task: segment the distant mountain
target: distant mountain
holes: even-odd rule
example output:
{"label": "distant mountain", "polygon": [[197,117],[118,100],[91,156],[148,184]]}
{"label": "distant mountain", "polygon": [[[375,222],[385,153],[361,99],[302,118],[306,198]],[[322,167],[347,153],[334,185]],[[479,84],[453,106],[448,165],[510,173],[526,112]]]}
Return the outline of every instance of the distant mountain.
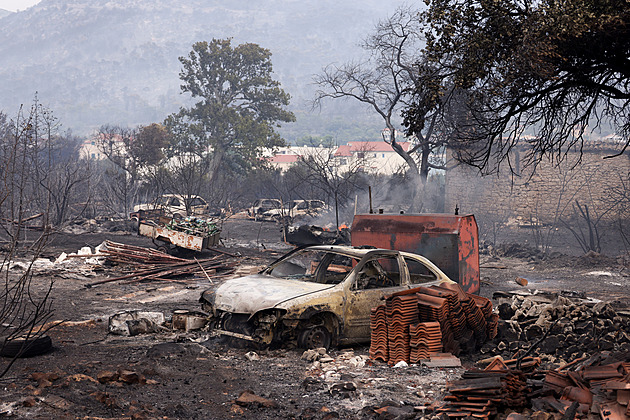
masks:
{"label": "distant mountain", "polygon": [[[179,57],[187,54],[195,41],[232,37],[234,43],[253,42],[271,50],[274,69],[285,90],[293,96],[292,105],[301,121],[287,131],[293,136],[313,133],[307,122],[327,119],[308,114],[305,103],[313,95],[312,76],[331,62],[339,63],[358,58],[362,52],[357,45],[373,28],[375,23],[391,14],[404,1],[357,0],[74,0],[44,0],[32,8],[3,17],[0,28],[0,109],[13,116],[21,104],[29,105],[36,92],[40,101],[50,107],[66,128],[84,134],[106,123],[135,125],[159,121],[185,103],[187,97],[180,94]],[[371,115],[352,112],[350,126],[360,119],[380,127],[380,122]],[[343,126],[345,105],[333,104],[334,112]]]}
{"label": "distant mountain", "polygon": [[0,8],[0,19],[13,13],[13,12],[3,9]]}

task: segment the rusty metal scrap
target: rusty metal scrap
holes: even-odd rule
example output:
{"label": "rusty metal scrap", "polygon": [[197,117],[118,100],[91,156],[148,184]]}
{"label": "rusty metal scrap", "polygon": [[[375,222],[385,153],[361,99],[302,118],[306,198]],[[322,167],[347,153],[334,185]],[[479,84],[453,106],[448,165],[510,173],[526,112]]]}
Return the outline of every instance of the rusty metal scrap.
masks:
{"label": "rusty metal scrap", "polygon": [[219,278],[233,273],[238,262],[223,253],[210,258],[201,260],[197,259],[191,260],[175,257],[152,249],[128,245],[107,241],[107,248],[101,251],[106,257],[109,262],[126,264],[134,267],[130,274],[91,283],[85,287],[91,287],[101,284],[125,280],[129,282],[133,282],[159,280],[168,281],[182,280],[182,277],[194,275],[203,277],[211,281],[212,278]]}

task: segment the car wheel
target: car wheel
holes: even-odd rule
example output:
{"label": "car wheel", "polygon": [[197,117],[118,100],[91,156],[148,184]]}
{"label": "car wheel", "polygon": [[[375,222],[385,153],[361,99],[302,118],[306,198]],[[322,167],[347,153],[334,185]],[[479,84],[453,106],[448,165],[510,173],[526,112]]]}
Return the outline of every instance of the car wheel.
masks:
{"label": "car wheel", "polygon": [[320,325],[318,326],[314,326],[308,327],[301,331],[298,337],[298,346],[307,349],[324,348],[328,349],[330,347],[332,338],[331,334],[325,326]]}
{"label": "car wheel", "polygon": [[157,251],[170,255],[171,253],[170,247],[166,245],[161,245],[157,247]]}
{"label": "car wheel", "polygon": [[44,354],[52,349],[52,341],[50,337],[46,335],[36,337],[24,338],[18,337],[10,340],[4,339],[0,345],[0,356],[9,357],[30,357]]}

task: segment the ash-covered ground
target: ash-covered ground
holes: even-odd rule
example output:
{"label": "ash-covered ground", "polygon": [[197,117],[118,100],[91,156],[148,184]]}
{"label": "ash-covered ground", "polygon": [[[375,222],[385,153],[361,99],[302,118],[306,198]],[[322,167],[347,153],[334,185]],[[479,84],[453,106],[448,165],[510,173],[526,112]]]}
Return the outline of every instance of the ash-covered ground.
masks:
{"label": "ash-covered ground", "polygon": [[[331,349],[326,356],[304,361],[303,350],[292,348],[265,350],[233,347],[204,331],[187,332],[166,328],[158,332],[127,337],[108,334],[109,316],[128,310],[157,311],[169,318],[175,310],[200,310],[198,299],[203,290],[217,285],[203,278],[177,282],[112,282],[88,288],[84,285],[120,275],[124,267],[91,265],[78,257],[76,263],[35,268],[34,285],[54,280],[53,294],[54,319],[69,322],[50,331],[54,347],[53,351],[41,356],[19,359],[0,383],[0,414],[7,417],[42,419],[60,418],[103,419],[223,419],[227,418],[272,419],[437,418],[435,414],[422,409],[444,397],[447,380],[457,379],[463,370],[488,355],[493,343],[486,345],[485,353],[462,356],[463,368],[394,367],[368,359],[368,346]],[[619,258],[596,255],[543,257],[530,249],[514,245],[499,247],[481,256],[481,295],[492,298],[494,292],[531,289],[571,292],[610,302],[612,307],[621,311],[630,304],[630,271]],[[224,222],[221,249],[240,256],[236,275],[247,274],[280,256],[291,247],[281,242],[280,227],[273,223],[234,218]],[[72,253],[85,246],[93,248],[105,240],[132,245],[154,247],[150,240],[130,232],[97,230],[91,233],[78,226],[73,231],[56,234],[43,255],[52,262],[63,252]],[[516,278],[527,278],[527,288],[517,284]],[[381,407],[391,407],[379,413],[375,410]]]}

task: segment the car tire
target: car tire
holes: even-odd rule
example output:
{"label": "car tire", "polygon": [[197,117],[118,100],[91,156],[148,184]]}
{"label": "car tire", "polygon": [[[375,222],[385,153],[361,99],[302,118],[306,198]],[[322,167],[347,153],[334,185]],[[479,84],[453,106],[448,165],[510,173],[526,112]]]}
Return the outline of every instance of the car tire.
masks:
{"label": "car tire", "polygon": [[162,252],[162,253],[171,255],[171,250],[169,246],[167,245],[161,245],[157,247],[157,251]]}
{"label": "car tire", "polygon": [[48,352],[52,349],[52,340],[47,334],[35,337],[25,338],[18,337],[10,340],[2,339],[0,346],[0,356],[7,357],[19,357],[17,358],[31,357],[44,354]]}
{"label": "car tire", "polygon": [[298,335],[298,346],[305,349],[324,348],[329,349],[332,339],[332,335],[325,326],[321,325],[304,328]]}

